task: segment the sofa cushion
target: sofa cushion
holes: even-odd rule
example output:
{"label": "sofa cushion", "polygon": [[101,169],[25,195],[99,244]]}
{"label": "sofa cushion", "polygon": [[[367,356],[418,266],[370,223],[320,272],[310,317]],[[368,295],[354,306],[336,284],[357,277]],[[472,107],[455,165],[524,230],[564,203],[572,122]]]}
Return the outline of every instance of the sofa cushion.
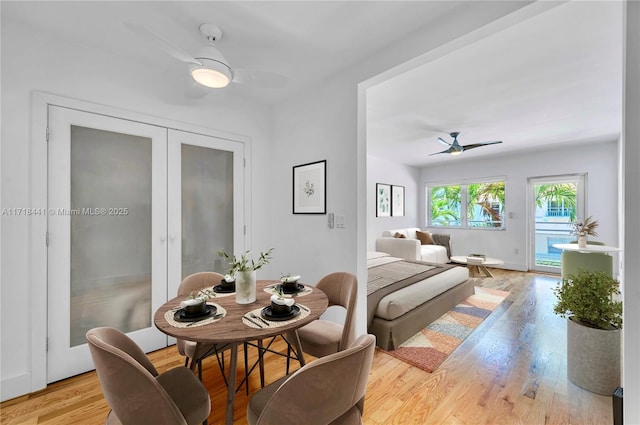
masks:
{"label": "sofa cushion", "polygon": [[421,241],[421,245],[432,245],[434,244],[434,240],[432,238],[431,234],[428,232],[416,231],[417,239]]}
{"label": "sofa cushion", "polygon": [[449,261],[449,257],[447,254],[447,249],[442,246],[433,244],[435,245],[420,245],[420,258],[419,260],[427,262],[438,263],[446,263]]}

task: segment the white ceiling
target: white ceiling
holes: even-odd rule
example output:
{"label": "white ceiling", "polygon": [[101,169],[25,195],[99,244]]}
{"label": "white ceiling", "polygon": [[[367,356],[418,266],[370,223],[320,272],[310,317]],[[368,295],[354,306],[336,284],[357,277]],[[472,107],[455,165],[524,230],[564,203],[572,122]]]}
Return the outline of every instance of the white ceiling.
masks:
{"label": "white ceiling", "polygon": [[[369,155],[416,166],[528,150],[535,150],[555,144],[613,141],[620,135],[622,120],[622,21],[621,2],[573,2],[560,5],[511,27],[438,58],[370,89],[367,93],[367,138]],[[486,141],[501,140],[502,144],[477,148],[455,157],[447,154],[428,156],[448,148],[437,142],[439,136],[450,142],[449,132],[461,132],[458,141],[463,145]]]}
{"label": "white ceiling", "polygon": [[[461,131],[460,142],[464,144],[487,140],[503,140],[504,144],[471,150],[458,157],[473,158],[521,149],[532,149],[546,144],[616,139],[621,127],[621,2],[571,2],[439,58],[369,89],[367,109],[369,154],[417,166],[454,158],[447,155],[427,156],[444,148],[436,139],[452,131]],[[224,93],[268,103],[277,102],[308,86],[361,62],[386,46],[391,46],[417,29],[449,23],[454,26],[461,14],[481,13],[486,2],[386,1],[313,1],[272,2],[164,1],[153,2],[69,1],[5,1],[0,2],[3,21],[10,20],[29,27],[44,38],[54,38],[106,52],[181,81],[185,81],[187,66],[132,32],[124,24],[128,22],[142,25],[193,55],[205,43],[197,28],[204,22],[216,23],[223,29],[223,38],[217,45],[233,66],[275,73],[288,77],[288,84],[283,88],[265,89],[235,84]]]}
{"label": "white ceiling", "polygon": [[[103,50],[151,67],[157,72],[171,73],[180,79],[189,67],[130,30],[124,23],[140,24],[193,56],[207,42],[198,30],[201,23],[213,23],[222,28],[223,36],[217,45],[232,66],[281,75],[288,79],[287,86],[276,89],[263,89],[234,85],[225,91],[266,102],[278,101],[303,88],[351,66],[374,54],[383,46],[394,43],[418,28],[448,19],[466,8],[461,2],[403,1],[161,1],[150,2],[134,1],[46,1],[42,2],[20,1],[2,1],[2,18],[13,20],[42,32],[44,38],[53,37]],[[470,9],[481,7],[480,1]]]}

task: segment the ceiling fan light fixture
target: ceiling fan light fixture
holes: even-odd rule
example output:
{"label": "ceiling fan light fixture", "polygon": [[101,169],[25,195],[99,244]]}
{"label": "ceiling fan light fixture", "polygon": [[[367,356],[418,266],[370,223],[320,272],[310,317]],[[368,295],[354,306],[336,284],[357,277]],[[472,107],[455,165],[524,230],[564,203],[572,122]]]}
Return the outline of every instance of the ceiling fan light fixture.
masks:
{"label": "ceiling fan light fixture", "polygon": [[450,155],[460,155],[462,152],[462,150],[452,150],[450,153]]}
{"label": "ceiling fan light fixture", "polygon": [[202,65],[195,65],[191,67],[190,72],[192,77],[197,83],[210,88],[224,88],[231,82],[233,75],[231,68],[223,63],[212,59],[204,58],[198,58],[198,59]]}

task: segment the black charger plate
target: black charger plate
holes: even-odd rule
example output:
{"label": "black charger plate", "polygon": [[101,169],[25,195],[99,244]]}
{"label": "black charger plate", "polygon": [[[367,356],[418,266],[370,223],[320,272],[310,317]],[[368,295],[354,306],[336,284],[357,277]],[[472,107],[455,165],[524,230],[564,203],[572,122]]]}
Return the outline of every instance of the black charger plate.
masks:
{"label": "black charger plate", "polygon": [[300,292],[304,290],[306,287],[302,284],[297,283],[294,285],[286,285],[282,283],[280,285],[281,289],[282,287],[282,292],[286,294],[292,294]]}
{"label": "black charger plate", "polygon": [[284,315],[280,314],[277,315],[272,313],[271,306],[264,307],[261,311],[261,316],[266,319],[274,321],[283,321],[291,319],[295,317],[300,314],[300,308],[294,304],[291,308],[291,312]]}
{"label": "black charger plate", "polygon": [[209,316],[216,314],[217,310],[217,307],[213,305],[207,304],[205,308],[205,312],[197,314],[187,314],[185,310],[182,308],[178,310],[174,313],[174,319],[179,322],[190,322],[203,319]]}
{"label": "black charger plate", "polygon": [[217,293],[230,293],[235,292],[235,283],[231,285],[224,285],[220,284],[213,287],[213,291]]}

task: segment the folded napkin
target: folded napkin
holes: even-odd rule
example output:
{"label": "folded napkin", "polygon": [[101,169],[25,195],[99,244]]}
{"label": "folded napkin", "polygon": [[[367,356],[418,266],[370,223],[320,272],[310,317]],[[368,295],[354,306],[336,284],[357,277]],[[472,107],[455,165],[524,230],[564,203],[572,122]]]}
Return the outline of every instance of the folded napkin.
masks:
{"label": "folded napkin", "polygon": [[295,302],[294,298],[288,297],[280,297],[279,295],[275,294],[271,296],[270,301],[273,303],[281,305],[292,306]]}
{"label": "folded napkin", "polygon": [[181,301],[180,306],[184,308],[185,307],[200,304],[205,301],[207,300],[207,298],[203,298],[197,297],[199,298],[192,298],[186,299]]}
{"label": "folded napkin", "polygon": [[300,279],[301,276],[299,275],[295,275],[297,276],[293,276],[285,277],[281,278],[281,282],[294,282]]}

